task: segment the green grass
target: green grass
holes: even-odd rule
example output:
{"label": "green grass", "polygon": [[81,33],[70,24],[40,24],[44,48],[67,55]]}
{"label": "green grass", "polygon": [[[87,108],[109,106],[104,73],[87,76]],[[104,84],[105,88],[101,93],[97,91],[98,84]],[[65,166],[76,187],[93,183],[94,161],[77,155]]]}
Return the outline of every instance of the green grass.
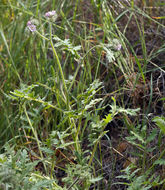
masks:
{"label": "green grass", "polygon": [[[165,164],[164,157],[164,99],[159,99],[164,97],[164,38],[165,22],[163,12],[165,4],[160,1],[144,1],[139,5],[134,1],[120,1],[110,2],[106,0],[102,1],[89,0],[85,2],[81,0],[71,1],[58,0],[48,1],[38,0],[34,1],[30,0],[23,1],[9,0],[2,0],[0,4],[0,16],[2,21],[0,25],[0,131],[0,189],[92,189],[119,189],[123,186],[127,189],[164,189],[164,181],[163,168]],[[58,16],[55,20],[46,18],[45,13],[54,9]],[[37,30],[33,32],[29,30],[27,24],[29,20],[35,25]]]}

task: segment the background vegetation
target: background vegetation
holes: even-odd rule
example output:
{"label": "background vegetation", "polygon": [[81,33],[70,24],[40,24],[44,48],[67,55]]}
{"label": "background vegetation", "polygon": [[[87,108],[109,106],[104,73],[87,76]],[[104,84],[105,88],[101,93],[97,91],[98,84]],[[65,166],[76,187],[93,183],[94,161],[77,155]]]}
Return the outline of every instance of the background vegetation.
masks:
{"label": "background vegetation", "polygon": [[165,89],[165,73],[164,69],[165,51],[165,2],[161,0],[154,1],[150,0],[69,0],[0,0],[0,7],[0,130],[0,189],[29,190],[42,189],[57,190],[64,189],[68,190],[109,189],[113,190],[124,189],[132,190],[165,189],[165,124],[164,111]]}

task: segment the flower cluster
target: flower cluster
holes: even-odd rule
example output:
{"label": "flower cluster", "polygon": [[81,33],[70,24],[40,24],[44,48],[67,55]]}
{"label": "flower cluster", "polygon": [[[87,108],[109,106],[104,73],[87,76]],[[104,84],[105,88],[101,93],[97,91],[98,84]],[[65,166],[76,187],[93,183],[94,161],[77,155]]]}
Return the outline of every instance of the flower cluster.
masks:
{"label": "flower cluster", "polygon": [[35,32],[36,30],[36,25],[35,25],[30,21],[28,21],[27,24],[28,29],[32,32]]}
{"label": "flower cluster", "polygon": [[[31,32],[35,32],[37,29],[37,27],[35,26],[39,25],[39,22],[35,19],[31,19],[33,20],[29,20],[27,23],[27,27]],[[47,17],[47,20],[54,22],[57,18],[57,14],[56,11],[52,10],[54,11],[50,11],[46,13],[45,14],[46,19]]]}
{"label": "flower cluster", "polygon": [[56,11],[52,10],[54,11],[50,11],[45,13],[45,17],[49,20],[53,22],[57,19],[57,15]]}
{"label": "flower cluster", "polygon": [[123,45],[119,44],[114,48],[118,51],[120,51],[122,47],[122,46]]}
{"label": "flower cluster", "polygon": [[115,51],[120,51],[122,47],[122,46],[119,40],[117,39],[113,39],[112,42],[112,47],[113,47]]}
{"label": "flower cluster", "polygon": [[46,13],[45,12],[45,17],[49,17],[49,18],[55,15],[56,15],[56,11],[50,11]]}

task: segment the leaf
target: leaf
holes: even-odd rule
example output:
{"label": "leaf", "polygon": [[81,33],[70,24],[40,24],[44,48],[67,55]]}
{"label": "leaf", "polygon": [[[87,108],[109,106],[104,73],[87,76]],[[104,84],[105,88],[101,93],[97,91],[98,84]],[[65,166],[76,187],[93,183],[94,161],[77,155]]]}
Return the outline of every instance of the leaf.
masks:
{"label": "leaf", "polygon": [[49,148],[44,147],[40,147],[41,151],[42,151],[48,154],[52,155],[54,152],[54,151]]}
{"label": "leaf", "polygon": [[26,159],[28,155],[26,149],[24,149],[21,153],[22,159],[25,160],[26,160]]}
{"label": "leaf", "polygon": [[59,48],[60,46],[62,50],[66,50],[70,52],[72,55],[77,55],[75,56],[80,57],[80,55],[78,53],[79,50],[81,50],[81,46],[80,45],[76,46],[73,46],[71,42],[70,43],[70,39],[67,39],[63,40],[56,36],[56,37],[53,38],[58,42],[54,45],[57,49],[57,46]]}
{"label": "leaf", "polygon": [[161,130],[165,135],[165,118],[163,117],[155,117],[153,120],[153,122],[155,122],[157,126],[161,129]]}
{"label": "leaf", "polygon": [[4,154],[0,154],[0,165],[5,163],[7,160],[6,156]]}
{"label": "leaf", "polygon": [[140,141],[144,144],[145,142],[142,137],[138,134],[132,131],[131,130],[131,134],[132,134]]}
{"label": "leaf", "polygon": [[104,47],[103,47],[106,52],[106,57],[109,62],[113,62],[115,59],[114,53],[111,49]]}
{"label": "leaf", "polygon": [[154,140],[157,134],[157,129],[153,129],[153,130],[149,136],[148,137],[146,141],[148,143]]}
{"label": "leaf", "polygon": [[85,106],[85,110],[88,110],[89,108],[93,108],[93,106],[102,100],[102,98],[98,98],[98,99],[91,100],[90,103]]}
{"label": "leaf", "polygon": [[165,159],[158,159],[160,160],[156,160],[154,163],[154,165],[165,165]]}
{"label": "leaf", "polygon": [[104,117],[106,117],[106,118],[102,120],[107,124],[112,121],[113,117],[111,116],[114,115],[110,113]]}
{"label": "leaf", "polygon": [[56,148],[64,148],[70,145],[75,144],[75,142],[68,142],[70,143],[66,143],[59,145],[57,145]]}
{"label": "leaf", "polygon": [[94,183],[100,181],[102,179],[104,178],[100,176],[99,176],[98,177],[90,179],[89,181],[92,183]]}
{"label": "leaf", "polygon": [[120,113],[124,113],[128,115],[135,116],[137,115],[137,113],[140,109],[141,108],[133,109],[125,109],[120,107],[116,109],[118,110],[117,111]]}
{"label": "leaf", "polygon": [[48,179],[50,180],[46,179],[42,179],[42,180],[36,183],[32,188],[32,190],[37,190],[41,188],[43,189],[45,186],[45,188],[51,185],[54,181],[55,180],[52,180]]}

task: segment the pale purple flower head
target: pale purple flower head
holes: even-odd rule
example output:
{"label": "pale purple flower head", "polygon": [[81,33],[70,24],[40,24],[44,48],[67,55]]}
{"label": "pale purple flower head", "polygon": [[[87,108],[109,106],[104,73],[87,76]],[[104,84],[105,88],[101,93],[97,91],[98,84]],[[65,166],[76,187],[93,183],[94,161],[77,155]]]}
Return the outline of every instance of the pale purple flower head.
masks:
{"label": "pale purple flower head", "polygon": [[56,15],[56,11],[52,10],[54,11],[50,11],[46,13],[45,12],[45,17],[51,18],[52,17]]}
{"label": "pale purple flower head", "polygon": [[121,43],[120,45],[119,43],[116,47],[116,50],[120,51],[122,47]]}
{"label": "pale purple flower head", "polygon": [[32,32],[36,31],[36,26],[34,24],[33,25],[31,21],[28,21],[27,24],[28,29]]}
{"label": "pale purple flower head", "polygon": [[45,18],[46,16],[47,20],[54,22],[55,22],[58,16],[57,15],[56,11],[54,10],[52,11],[50,11],[45,13]]}
{"label": "pale purple flower head", "polygon": [[27,26],[32,25],[31,21],[28,21],[27,24]]}

